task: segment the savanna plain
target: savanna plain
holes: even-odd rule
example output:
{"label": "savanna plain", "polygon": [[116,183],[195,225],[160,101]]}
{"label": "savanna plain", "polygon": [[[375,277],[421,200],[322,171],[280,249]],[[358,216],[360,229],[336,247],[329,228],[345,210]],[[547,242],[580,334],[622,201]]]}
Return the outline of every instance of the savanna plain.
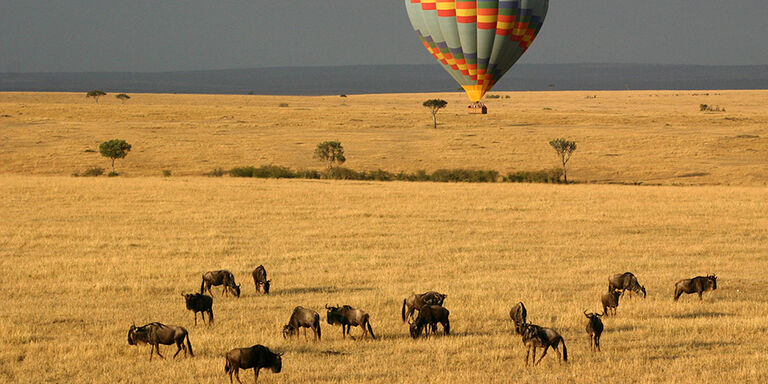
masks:
{"label": "savanna plain", "polygon": [[[624,92],[514,92],[490,101],[490,116],[467,116],[460,94],[362,95],[311,97],[173,95],[134,95],[124,104],[109,95],[96,102],[70,93],[0,93],[0,286],[5,308],[0,314],[0,381],[73,383],[134,382],[227,383],[223,354],[231,348],[262,344],[284,354],[282,373],[261,372],[260,383],[520,382],[757,383],[768,382],[768,96],[767,91],[628,91]],[[269,180],[202,176],[215,168],[267,164],[322,169],[311,153],[318,141],[341,140],[347,152],[347,167],[360,170],[412,171],[445,168],[493,169],[503,172],[552,168],[559,164],[547,140],[564,136],[579,144],[568,171],[575,184],[380,182],[321,180]],[[444,304],[451,312],[451,335],[412,340],[399,315],[403,299],[410,294],[434,289],[449,295]],[[568,364],[560,364],[552,351],[537,367],[524,366],[525,350],[507,314],[517,300],[526,303],[530,322],[558,329],[568,347]],[[616,317],[606,318],[600,354],[589,351],[583,310],[598,311],[609,274],[633,271],[649,293],[646,299],[622,297]],[[187,327],[196,357],[171,359],[176,347],[160,347],[167,359],[148,361],[149,347],[127,345],[128,327],[155,321]],[[215,324],[194,326],[180,293],[199,290],[203,271],[231,269],[243,292],[241,298],[225,297],[214,287]],[[340,327],[326,325],[323,305],[348,304],[368,311],[377,340],[342,340]],[[323,341],[284,340],[280,331],[297,305],[321,312]],[[120,177],[75,178],[71,173],[110,163],[98,154],[98,143],[115,138],[126,139],[134,149],[116,164]],[[675,280],[713,273],[718,275],[718,290],[672,301]],[[273,285],[270,295],[256,294],[250,274],[260,263],[266,267]],[[420,102],[434,96],[448,100],[448,108],[439,113],[437,130]],[[726,112],[699,111],[704,103],[725,108]],[[254,374],[247,370],[240,377],[248,383]]]}

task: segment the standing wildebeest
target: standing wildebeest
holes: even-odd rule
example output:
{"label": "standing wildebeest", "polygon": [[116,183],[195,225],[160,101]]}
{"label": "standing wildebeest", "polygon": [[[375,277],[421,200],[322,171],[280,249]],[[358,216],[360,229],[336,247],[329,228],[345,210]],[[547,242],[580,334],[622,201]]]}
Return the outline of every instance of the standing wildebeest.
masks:
{"label": "standing wildebeest", "polygon": [[249,348],[238,348],[230,350],[225,356],[226,360],[225,367],[225,372],[229,374],[231,384],[233,372],[239,384],[243,384],[239,377],[239,370],[253,368],[255,375],[255,383],[258,383],[259,372],[261,368],[271,368],[274,373],[280,373],[282,366],[282,359],[283,353],[273,353],[267,347],[260,345],[255,345]]}
{"label": "standing wildebeest", "polygon": [[[285,325],[283,329],[283,334],[284,338],[295,335],[298,336],[300,328],[310,328],[313,330],[316,341],[321,339],[320,317],[316,311],[298,306],[294,310],[289,320],[288,324]],[[305,340],[307,338],[306,329],[304,329]]]}
{"label": "standing wildebeest", "polygon": [[711,290],[717,290],[717,277],[714,275],[702,276],[698,276],[691,279],[686,279],[680,280],[675,283],[675,294],[674,299],[676,302],[683,293],[689,294],[696,293],[698,294],[700,300],[702,300],[702,293]]}
{"label": "standing wildebeest", "polygon": [[616,290],[603,293],[601,297],[602,306],[604,311],[603,314],[604,315],[608,314],[608,309],[611,309],[613,315],[616,315],[616,309],[619,304],[619,299],[621,295],[621,291]]}
{"label": "standing wildebeest", "polygon": [[253,278],[257,294],[262,288],[265,294],[269,294],[271,280],[267,280],[267,273],[263,265],[259,265],[252,273]]}
{"label": "standing wildebeest", "polygon": [[442,306],[447,295],[434,291],[429,291],[422,294],[414,294],[404,300],[402,305],[401,314],[404,323],[408,319],[413,320],[414,314],[416,310],[420,310],[425,305],[437,305]]}
{"label": "standing wildebeest", "polygon": [[209,296],[197,293],[193,294],[188,294],[182,293],[182,295],[185,299],[187,309],[193,311],[194,314],[195,326],[198,324],[196,318],[197,312],[201,312],[201,316],[204,323],[205,323],[205,313],[207,313],[209,318],[208,322],[212,324],[214,320],[212,308],[213,299]]}
{"label": "standing wildebeest", "polygon": [[210,271],[205,273],[202,278],[200,293],[203,294],[207,290],[212,297],[211,285],[212,286],[224,285],[223,291],[224,295],[231,291],[233,295],[239,298],[240,296],[240,286],[236,285],[234,276],[230,271],[224,270],[219,270],[217,271]]}
{"label": "standing wildebeest", "polygon": [[522,336],[523,325],[526,324],[527,314],[527,310],[522,302],[518,302],[517,304],[512,307],[509,314],[514,323],[515,327],[515,333]]}
{"label": "standing wildebeest", "polygon": [[375,335],[370,324],[369,315],[362,310],[356,309],[348,305],[345,305],[341,307],[329,307],[326,303],[325,307],[327,310],[327,322],[331,325],[338,324],[342,325],[342,334],[344,339],[348,335],[352,326],[360,326],[363,332],[360,339],[362,339],[370,332],[371,338],[376,339]]}
{"label": "standing wildebeest", "polygon": [[[538,364],[546,355],[550,346],[558,353],[559,358],[566,362],[568,358],[566,345],[561,335],[552,328],[546,328],[531,324],[525,324],[523,332],[522,341],[528,348],[525,360],[527,366],[530,353],[533,349],[533,358],[534,366]],[[536,360],[536,348],[545,348],[538,362]],[[563,350],[561,357],[558,347],[562,343]]]}
{"label": "standing wildebeest", "polygon": [[[187,330],[179,326],[167,325],[157,322],[153,322],[137,328],[133,323],[128,332],[128,341],[129,345],[136,345],[140,343],[151,345],[150,354],[150,361],[152,360],[152,356],[155,350],[160,358],[165,358],[160,354],[159,345],[171,345],[175,343],[178,349],[174,355],[174,359],[183,349],[185,358],[188,350],[190,356],[194,357]],[[186,338],[186,346],[183,344]]]}
{"label": "standing wildebeest", "polygon": [[600,351],[600,338],[602,333],[604,329],[604,326],[600,318],[603,315],[594,313],[588,313],[584,309],[584,314],[588,320],[586,327],[586,331],[590,338],[590,349],[593,350]]}
{"label": "standing wildebeest", "polygon": [[616,274],[609,277],[609,284],[608,291],[621,290],[623,296],[625,291],[630,290],[630,299],[633,292],[645,298],[646,296],[646,291],[645,287],[639,284],[637,279],[633,273],[627,272],[621,274]]}
{"label": "standing wildebeest", "polygon": [[436,333],[437,323],[442,324],[445,336],[450,334],[449,311],[444,307],[437,305],[424,305],[419,311],[419,313],[414,322],[409,322],[410,326],[410,333],[412,338],[418,338],[426,326],[425,334],[428,335],[431,327],[433,333]]}

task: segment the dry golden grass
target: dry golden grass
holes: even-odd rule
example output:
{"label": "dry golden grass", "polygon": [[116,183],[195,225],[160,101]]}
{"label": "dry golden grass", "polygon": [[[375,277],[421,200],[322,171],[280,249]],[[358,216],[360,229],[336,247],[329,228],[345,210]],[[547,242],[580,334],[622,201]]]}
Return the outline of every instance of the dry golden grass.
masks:
{"label": "dry golden grass", "polygon": [[[626,381],[639,383],[768,382],[768,287],[765,276],[768,259],[768,190],[754,187],[647,187],[592,185],[451,184],[284,181],[198,177],[90,179],[53,176],[20,176],[0,175],[0,261],[4,309],[0,314],[0,381],[81,383],[122,382],[225,383],[223,352],[258,343],[286,352],[283,373],[262,372],[262,381],[306,383],[480,382],[583,383]],[[323,342],[284,341],[279,332],[296,304],[321,310],[325,303],[349,304],[369,311],[379,341],[342,341],[339,328],[323,324]],[[402,298],[411,293],[434,288],[447,293],[454,336],[413,341],[398,317]],[[589,353],[582,309],[596,310],[609,274],[632,270],[649,291],[647,300],[622,301],[616,318],[606,319],[602,354]],[[530,321],[559,329],[567,342],[570,363],[560,366],[552,353],[536,368],[523,367],[525,352],[508,319],[509,307],[519,299],[527,303]],[[128,346],[125,334],[131,322],[157,321],[188,327],[196,358],[147,362],[149,348]],[[180,292],[198,289],[203,270],[230,268],[244,289],[241,299],[224,298],[215,290],[216,325],[192,327],[192,313],[185,310]],[[701,301],[689,295],[672,302],[673,283],[678,279],[713,272],[719,275],[719,289]],[[255,295],[249,272],[260,263],[266,266],[273,281],[272,295]],[[147,149],[124,163],[131,173],[152,172],[138,161]],[[161,347],[169,358],[173,348]]]}
{"label": "dry golden grass", "polygon": [[[534,170],[559,166],[553,151],[546,143],[559,135],[578,141],[579,148],[572,161],[570,175],[575,181],[604,183],[768,185],[768,91],[658,91],[582,92],[529,92],[497,93],[512,98],[489,100],[490,114],[484,117],[465,113],[466,97],[462,94],[361,95],[314,97],[133,94],[125,105],[110,95],[101,98],[98,104],[81,93],[0,93],[0,119],[0,174],[66,175],[96,166],[109,167],[105,158],[84,150],[97,150],[100,142],[121,137],[134,145],[134,151],[118,163],[118,170],[130,176],[159,176],[164,168],[176,175],[199,175],[218,167],[276,164],[296,168],[318,168],[323,165],[311,158],[316,143],[326,140],[342,140],[348,155],[347,167],[362,170],[379,168],[390,171],[449,168],[481,168],[501,171]],[[450,101],[447,109],[439,113],[439,129],[431,129],[431,118],[420,102],[436,96]],[[699,104],[725,106],[727,113],[699,112]]]}

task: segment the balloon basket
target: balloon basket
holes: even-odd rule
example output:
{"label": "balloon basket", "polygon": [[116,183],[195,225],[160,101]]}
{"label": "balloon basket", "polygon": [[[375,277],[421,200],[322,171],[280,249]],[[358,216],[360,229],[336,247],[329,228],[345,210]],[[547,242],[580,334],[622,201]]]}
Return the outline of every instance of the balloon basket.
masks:
{"label": "balloon basket", "polygon": [[487,114],[487,107],[484,103],[480,102],[474,102],[470,104],[469,104],[467,108],[469,114]]}

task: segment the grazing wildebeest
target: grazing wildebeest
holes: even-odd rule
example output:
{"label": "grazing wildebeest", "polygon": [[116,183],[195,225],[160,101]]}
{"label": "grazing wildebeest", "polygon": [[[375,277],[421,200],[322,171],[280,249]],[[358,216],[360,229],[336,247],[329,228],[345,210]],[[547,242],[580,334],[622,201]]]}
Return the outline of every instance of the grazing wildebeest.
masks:
{"label": "grazing wildebeest", "polygon": [[602,305],[604,310],[603,315],[609,314],[607,309],[611,309],[613,315],[616,315],[616,309],[619,304],[619,299],[621,295],[621,291],[615,290],[613,291],[606,292],[602,294],[601,299]]}
{"label": "grazing wildebeest", "polygon": [[233,372],[239,384],[243,384],[239,377],[239,370],[253,368],[255,375],[255,383],[258,383],[259,372],[261,368],[271,368],[274,373],[280,373],[282,366],[282,359],[283,353],[273,353],[266,347],[262,345],[255,345],[249,348],[238,348],[230,350],[226,355],[225,372],[229,374],[231,384]]}
{"label": "grazing wildebeest", "polygon": [[[298,306],[294,310],[289,320],[288,324],[285,325],[283,329],[283,334],[284,338],[295,335],[298,337],[299,332],[301,328],[310,328],[313,330],[316,341],[321,339],[320,317],[316,311]],[[304,329],[304,334],[306,340],[307,338],[306,329]]]}
{"label": "grazing wildebeest", "polygon": [[271,280],[267,280],[267,273],[263,265],[259,265],[252,273],[253,278],[257,294],[262,288],[265,294],[269,294]]}
{"label": "grazing wildebeest", "polygon": [[212,308],[213,299],[209,296],[197,293],[192,294],[188,294],[182,293],[182,295],[185,299],[187,309],[193,311],[194,315],[195,327],[197,324],[196,316],[199,311],[201,314],[201,318],[205,324],[205,314],[207,313],[209,318],[208,322],[212,324],[214,320]]}
{"label": "grazing wildebeest", "polygon": [[675,283],[675,294],[674,299],[676,302],[683,293],[690,294],[697,293],[700,300],[702,300],[702,293],[711,290],[717,290],[717,277],[714,275],[702,276],[698,276],[691,279],[686,279],[680,280]]}
{"label": "grazing wildebeest", "polygon": [[362,310],[356,309],[348,305],[331,307],[326,304],[325,307],[327,310],[327,321],[329,325],[339,324],[342,325],[342,334],[344,339],[348,335],[352,326],[360,326],[363,332],[361,336],[361,339],[365,337],[369,331],[372,338],[376,339],[375,335],[370,324],[370,318],[368,314]]}
{"label": "grazing wildebeest", "polygon": [[[552,328],[546,328],[531,324],[526,324],[523,331],[522,340],[523,344],[528,347],[525,360],[527,366],[530,353],[533,349],[533,358],[534,366],[538,364],[546,355],[549,348],[551,347],[558,353],[558,357],[563,361],[567,362],[567,347],[561,335]],[[538,362],[536,360],[536,348],[545,348]],[[561,343],[563,348],[562,357],[558,348]]]}
{"label": "grazing wildebeest", "polygon": [[590,338],[590,349],[593,350],[600,351],[600,338],[602,333],[604,329],[604,326],[600,318],[603,314],[588,313],[584,309],[584,314],[588,320],[586,327],[586,331]]}
{"label": "grazing wildebeest", "polygon": [[646,290],[644,286],[640,285],[635,275],[630,272],[626,272],[622,274],[616,274],[609,277],[609,284],[608,291],[621,290],[622,296],[628,289],[630,292],[629,296],[631,299],[632,292],[642,296],[644,299],[646,296]]}
{"label": "grazing wildebeest", "polygon": [[[128,332],[128,341],[129,345],[136,345],[140,343],[151,345],[150,354],[150,361],[152,360],[152,356],[155,350],[160,358],[165,358],[160,354],[159,345],[171,345],[175,343],[178,349],[174,355],[174,359],[183,349],[185,358],[188,350],[190,356],[194,357],[187,330],[179,326],[167,325],[157,322],[153,322],[137,328],[133,323]],[[186,346],[183,344],[186,338]]]}
{"label": "grazing wildebeest", "polygon": [[449,310],[439,305],[423,305],[419,311],[419,313],[414,322],[409,322],[411,337],[415,339],[419,337],[423,329],[428,336],[430,328],[433,334],[436,333],[437,323],[442,324],[445,336],[450,334]]}
{"label": "grazing wildebeest", "polygon": [[231,291],[233,295],[239,298],[240,296],[240,286],[236,285],[234,276],[230,271],[224,270],[219,270],[217,271],[210,271],[205,273],[202,278],[200,293],[203,294],[207,290],[210,295],[212,296],[211,286],[216,286],[223,285],[223,294],[225,295]]}
{"label": "grazing wildebeest", "polygon": [[513,306],[509,314],[514,323],[515,327],[515,333],[522,336],[523,325],[526,324],[527,314],[527,310],[522,302],[519,302]]}
{"label": "grazing wildebeest", "polygon": [[402,305],[401,314],[404,323],[408,319],[413,320],[414,314],[416,310],[420,310],[425,305],[437,305],[442,306],[447,295],[434,291],[430,291],[420,294],[414,294],[404,300]]}

